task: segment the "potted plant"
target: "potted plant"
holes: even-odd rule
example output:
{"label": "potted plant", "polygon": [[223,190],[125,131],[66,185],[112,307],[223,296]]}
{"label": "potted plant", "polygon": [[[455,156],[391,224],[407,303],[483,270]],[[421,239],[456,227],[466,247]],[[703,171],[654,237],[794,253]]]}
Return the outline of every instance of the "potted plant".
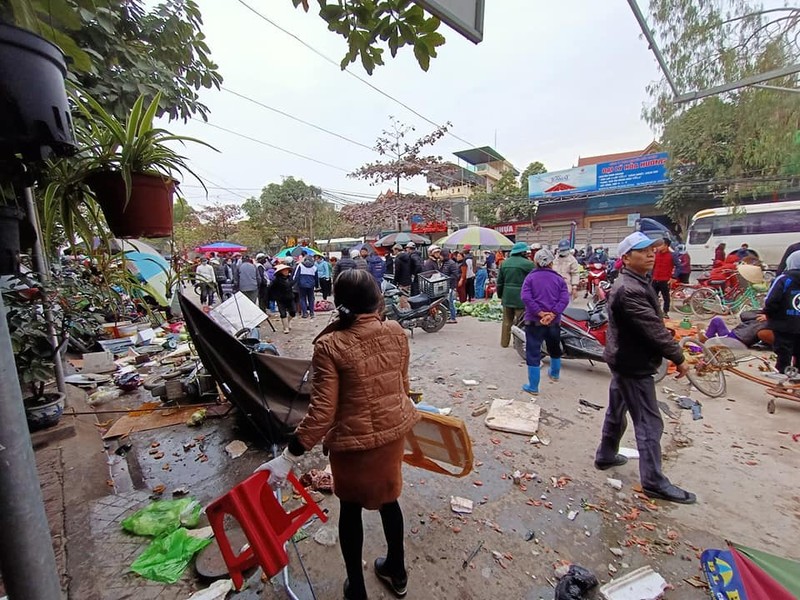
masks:
{"label": "potted plant", "polygon": [[185,170],[201,180],[186,164],[186,159],[169,145],[189,141],[212,147],[194,138],[175,135],[153,125],[161,97],[158,93],[146,108],[143,95],[138,98],[125,124],[119,121],[92,98],[87,97],[78,102],[78,107],[85,118],[89,135],[94,143],[87,147],[88,158],[82,164],[83,180],[90,189],[102,209],[112,233],[121,238],[156,237],[169,237],[173,228],[172,201],[177,182],[175,177]]}
{"label": "potted plant", "polygon": [[46,384],[53,378],[54,358],[56,352],[49,337],[42,302],[44,290],[42,288],[12,285],[20,281],[14,280],[11,287],[3,290],[3,298],[7,311],[7,318],[19,381],[23,392],[23,400],[30,429],[34,430],[56,425],[64,409],[65,394],[55,391],[46,391]]}

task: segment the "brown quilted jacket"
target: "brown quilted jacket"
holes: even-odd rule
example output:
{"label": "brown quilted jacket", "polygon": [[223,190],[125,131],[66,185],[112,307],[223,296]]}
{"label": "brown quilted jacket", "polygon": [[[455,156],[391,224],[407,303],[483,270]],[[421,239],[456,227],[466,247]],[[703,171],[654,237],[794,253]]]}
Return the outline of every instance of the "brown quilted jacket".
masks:
{"label": "brown quilted jacket", "polygon": [[316,341],[312,362],[313,375],[311,401],[308,413],[298,426],[295,435],[305,449],[310,449],[323,439],[331,451],[349,451],[373,449],[390,443],[405,435],[420,418],[408,395],[409,391],[408,367],[410,354],[406,334],[395,321],[381,321],[377,314],[358,315],[356,322],[350,328],[321,335]]}

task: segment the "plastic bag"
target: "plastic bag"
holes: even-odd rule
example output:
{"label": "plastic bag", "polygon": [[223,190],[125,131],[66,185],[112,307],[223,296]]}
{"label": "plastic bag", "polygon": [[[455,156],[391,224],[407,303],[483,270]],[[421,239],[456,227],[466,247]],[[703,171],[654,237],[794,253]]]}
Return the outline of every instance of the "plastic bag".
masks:
{"label": "plastic bag", "polygon": [[599,583],[595,575],[587,569],[574,564],[569,567],[568,572],[559,582],[555,589],[555,600],[584,600],[587,592]]}
{"label": "plastic bag", "polygon": [[160,535],[178,529],[181,525],[192,528],[198,524],[202,507],[197,501],[190,497],[173,500],[162,500],[156,501],[123,520],[121,524],[124,530],[139,535],[156,537]]}
{"label": "plastic bag", "polygon": [[183,528],[178,529],[155,539],[131,565],[131,570],[150,580],[172,584],[178,581],[195,554],[211,543],[209,539],[198,539],[188,535],[187,530]]}

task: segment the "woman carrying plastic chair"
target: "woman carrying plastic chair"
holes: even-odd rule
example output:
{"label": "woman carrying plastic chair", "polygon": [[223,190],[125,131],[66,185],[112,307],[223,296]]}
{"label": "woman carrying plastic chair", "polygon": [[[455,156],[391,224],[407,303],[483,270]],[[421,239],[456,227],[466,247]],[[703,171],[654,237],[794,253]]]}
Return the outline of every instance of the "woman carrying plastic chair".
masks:
{"label": "woman carrying plastic chair", "polygon": [[366,270],[347,270],[338,275],[334,283],[334,296],[339,317],[315,338],[312,362],[313,381],[309,410],[282,454],[258,468],[270,471],[269,485],[281,485],[303,454],[324,439],[324,445],[329,449],[334,492],[340,500],[339,537],[347,574],[344,584],[344,598],[351,600],[361,600],[367,597],[362,565],[363,527],[361,509],[379,510],[388,547],[387,555],[374,561],[375,574],[399,598],[406,596],[407,575],[404,558],[403,517],[398,501],[402,488],[402,465],[405,436],[420,418],[409,397],[410,388],[408,370],[410,354],[406,334],[395,321],[382,321],[383,298],[375,279]]}

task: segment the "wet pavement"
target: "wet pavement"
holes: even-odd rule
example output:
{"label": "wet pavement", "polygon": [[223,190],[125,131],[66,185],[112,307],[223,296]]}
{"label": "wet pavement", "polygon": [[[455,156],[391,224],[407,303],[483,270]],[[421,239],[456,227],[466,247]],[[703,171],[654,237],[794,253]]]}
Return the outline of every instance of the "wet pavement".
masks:
{"label": "wet pavement", "polygon": [[[676,419],[665,418],[665,471],[675,482],[699,493],[699,504],[689,507],[649,502],[634,490],[638,482],[636,462],[604,472],[595,471],[591,463],[604,412],[579,406],[579,397],[605,406],[609,376],[606,366],[565,360],[560,383],[543,383],[537,402],[542,408],[539,433],[550,445],[528,443],[530,437],[491,431],[471,411],[493,398],[530,399],[519,391],[525,369],[514,350],[498,348],[499,324],[464,318],[433,335],[417,330],[412,341],[412,388],[422,392],[426,403],[449,408],[466,422],[474,446],[475,470],[461,480],[406,467],[404,492],[400,501],[405,514],[406,554],[410,577],[408,598],[553,598],[554,568],[562,561],[575,562],[592,570],[602,581],[649,564],[673,586],[666,599],[705,598],[707,593],[684,582],[699,573],[699,551],[707,547],[723,547],[726,538],[796,558],[795,540],[800,536],[800,514],[797,494],[781,482],[800,480],[800,447],[781,431],[800,432],[800,405],[780,402],[777,415],[766,414],[764,395],[759,387],[730,377],[728,398],[707,399],[695,391],[691,395],[703,402],[704,420],[693,422],[690,412],[673,407]],[[205,504],[248,476],[269,454],[263,438],[231,414],[192,428],[182,425],[133,434],[122,440],[108,442],[105,456],[113,485],[104,496],[88,501],[84,535],[92,539],[82,548],[85,555],[69,576],[94,578],[95,584],[72,588],[94,591],[73,598],[135,598],[182,599],[203,586],[190,567],[176,585],[152,584],[126,571],[135,556],[145,548],[148,540],[121,533],[118,520],[149,501],[152,489],[163,484],[167,498],[175,488],[187,487],[190,495]],[[303,564],[290,549],[291,586],[299,598],[313,598],[301,568],[306,567],[317,598],[340,598],[344,570],[338,546],[322,546],[311,538],[322,525],[316,521],[307,528],[308,537],[296,544]],[[385,552],[379,514],[365,511],[365,575],[370,598],[392,597],[373,575],[372,560]],[[313,321],[296,319],[292,335],[267,334],[284,355],[309,357],[312,338],[328,321],[319,317]],[[230,598],[286,598],[279,578],[264,584],[258,571],[251,576],[248,588]],[[474,500],[473,514],[458,516],[450,510],[450,496],[461,496]],[[298,471],[325,467],[326,459],[317,448],[304,457]],[[143,391],[102,407],[136,406],[150,397]],[[249,450],[232,460],[223,449],[233,440],[245,441]],[[321,502],[335,525],[338,515],[338,502],[328,495]],[[687,390],[670,379],[659,386],[659,399],[666,400],[661,387]],[[482,541],[484,545],[464,570],[461,564]],[[622,480],[622,491],[607,486],[607,476]],[[515,469],[529,476],[516,486],[511,476]],[[462,379],[477,379],[478,386],[464,386]],[[120,456],[114,452],[122,444],[132,445]],[[635,448],[631,430],[623,443]],[[155,459],[153,444],[164,456]]]}

